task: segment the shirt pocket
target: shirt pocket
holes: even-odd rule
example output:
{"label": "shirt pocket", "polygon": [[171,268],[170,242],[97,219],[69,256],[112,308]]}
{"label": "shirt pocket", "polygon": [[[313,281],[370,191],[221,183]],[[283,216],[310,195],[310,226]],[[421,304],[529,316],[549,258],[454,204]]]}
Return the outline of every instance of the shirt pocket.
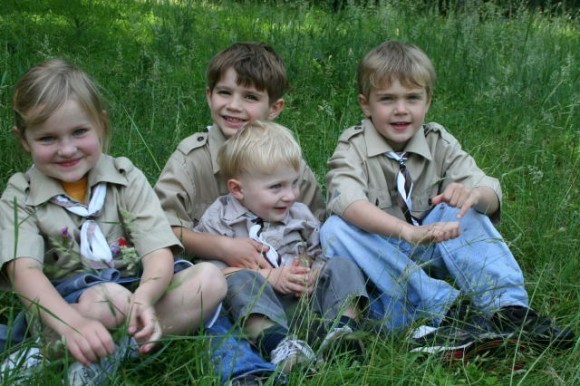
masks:
{"label": "shirt pocket", "polygon": [[390,192],[386,189],[369,188],[368,195],[369,202],[381,209],[385,209],[392,208],[393,204],[390,194]]}

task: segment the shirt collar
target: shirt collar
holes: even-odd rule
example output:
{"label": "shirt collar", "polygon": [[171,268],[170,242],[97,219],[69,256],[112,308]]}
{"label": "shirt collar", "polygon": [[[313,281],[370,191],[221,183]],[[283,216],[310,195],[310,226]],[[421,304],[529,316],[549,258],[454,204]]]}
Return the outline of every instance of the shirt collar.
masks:
{"label": "shirt collar", "polygon": [[[367,150],[367,154],[369,158],[384,154],[389,151],[393,151],[393,150],[384,137],[377,131],[373,124],[369,119],[365,119],[362,123],[364,128],[364,134]],[[432,160],[432,156],[424,134],[424,127],[421,127],[413,137],[409,141],[404,150],[405,152],[418,154],[428,160]]]}
{"label": "shirt collar", "polygon": [[[226,211],[224,211],[224,221],[229,225],[239,222],[240,219],[248,219],[252,220],[258,217],[255,214],[242,205],[243,204],[229,193],[227,196],[227,205],[228,207]],[[289,213],[287,213],[283,220],[278,223],[285,225],[287,225],[289,221]]]}
{"label": "shirt collar", "polygon": [[[59,181],[42,173],[33,165],[27,172],[30,179],[30,193],[27,202],[28,205],[37,206],[48,201],[53,197],[65,193]],[[127,186],[128,182],[125,176],[121,172],[117,170],[114,164],[114,159],[106,154],[102,154],[94,167],[89,172],[88,183],[91,188],[101,182],[117,184]]]}
{"label": "shirt collar", "polygon": [[208,127],[209,135],[209,147],[211,156],[212,168],[214,174],[217,174],[219,171],[219,165],[217,161],[217,157],[220,147],[226,142],[227,138],[223,134],[221,130],[217,126],[213,125],[214,126]]}

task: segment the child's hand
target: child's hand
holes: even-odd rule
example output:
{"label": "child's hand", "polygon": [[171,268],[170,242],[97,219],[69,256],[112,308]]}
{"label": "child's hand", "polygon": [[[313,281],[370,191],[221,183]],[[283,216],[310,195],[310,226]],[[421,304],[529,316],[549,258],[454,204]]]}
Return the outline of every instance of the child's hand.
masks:
{"label": "child's hand", "polygon": [[309,293],[308,283],[311,270],[307,267],[303,267],[298,265],[294,265],[290,266],[285,266],[270,270],[267,278],[271,285],[279,292],[285,294],[293,293],[299,296],[305,293]]}
{"label": "child's hand", "polygon": [[248,238],[229,238],[227,242],[224,246],[223,257],[224,255],[224,262],[230,267],[245,268],[252,269],[267,268],[271,267],[261,252],[268,252],[269,247],[255,240]]}
{"label": "child's hand", "polygon": [[140,343],[140,347],[139,351],[144,354],[147,353],[153,349],[156,343],[162,336],[162,329],[159,323],[154,306],[143,300],[136,299],[135,295],[133,295],[131,301],[130,316],[128,332],[131,335]]}
{"label": "child's hand", "polygon": [[96,362],[101,358],[113,353],[115,349],[115,345],[112,336],[104,325],[96,320],[88,318],[80,317],[78,321],[73,324],[68,324],[62,333],[67,348],[71,355],[78,361],[85,365]]}
{"label": "child's hand", "polygon": [[470,189],[459,183],[452,183],[447,186],[443,193],[433,197],[432,202],[435,206],[443,202],[444,202],[451,206],[461,208],[456,218],[461,218],[466,213],[468,209],[476,206],[479,202],[481,198],[480,190],[476,189]]}
{"label": "child's hand", "polygon": [[438,222],[420,226],[415,226],[406,228],[404,239],[412,244],[420,244],[437,243],[458,237],[460,233],[460,227],[459,222]]}

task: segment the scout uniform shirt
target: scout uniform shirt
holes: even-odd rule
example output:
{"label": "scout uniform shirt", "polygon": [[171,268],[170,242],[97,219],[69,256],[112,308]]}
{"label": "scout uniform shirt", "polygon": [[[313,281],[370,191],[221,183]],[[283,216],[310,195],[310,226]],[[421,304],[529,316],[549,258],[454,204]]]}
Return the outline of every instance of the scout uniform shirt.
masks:
{"label": "scout uniform shirt", "polygon": [[[0,261],[1,265],[17,257],[29,257],[39,261],[45,266],[45,273],[51,281],[69,276],[73,273],[85,270],[79,260],[79,229],[85,219],[69,212],[62,207],[51,202],[51,198],[65,193],[59,181],[46,176],[33,166],[26,173],[18,173],[11,177],[0,201],[0,248]],[[134,247],[139,258],[157,249],[169,247],[182,247],[173,233],[161,208],[158,199],[146,178],[126,157],[115,158],[103,154],[88,175],[88,186],[92,188],[102,182],[106,182],[106,195],[101,212],[94,219],[98,224],[112,250],[116,249],[125,244],[129,247]],[[136,268],[131,271],[127,270],[127,262],[123,262],[121,254],[114,251],[112,265],[124,275],[136,275]]]}
{"label": "scout uniform shirt", "polygon": [[[404,220],[403,210],[397,204],[397,189],[396,178],[400,165],[394,160],[386,156],[387,151],[394,151],[384,137],[379,133],[369,119],[365,119],[360,125],[352,127],[343,132],[333,155],[328,163],[330,169],[327,175],[328,187],[328,213],[342,215],[348,206],[358,200],[367,200],[387,213]],[[487,176],[476,164],[473,158],[463,150],[457,140],[440,125],[435,123],[430,123],[422,126],[407,144],[404,150],[408,158],[406,164],[413,181],[413,190],[411,194],[412,214],[417,219],[423,219],[431,208],[430,199],[443,192],[450,183],[456,182],[471,188],[484,186],[489,187],[495,191],[501,204],[501,188],[498,180]],[[492,220],[499,220],[500,209],[493,216]]]}
{"label": "scout uniform shirt", "polygon": [[[193,134],[182,141],[167,162],[155,186],[155,190],[168,217],[171,226],[179,226],[191,229],[197,224],[208,207],[219,197],[228,193],[226,183],[219,172],[219,166],[217,162],[218,151],[226,140],[221,131],[218,127],[212,126],[208,132]],[[325,206],[320,187],[313,173],[303,160],[301,170],[300,201],[309,206],[319,219],[324,218]]]}

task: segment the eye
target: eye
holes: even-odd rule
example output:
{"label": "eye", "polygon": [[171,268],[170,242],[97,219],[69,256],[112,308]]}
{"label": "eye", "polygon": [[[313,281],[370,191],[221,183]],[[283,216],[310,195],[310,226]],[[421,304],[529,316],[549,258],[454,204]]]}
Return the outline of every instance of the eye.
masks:
{"label": "eye", "polygon": [[73,131],[73,136],[76,137],[80,137],[86,134],[89,130],[88,128],[78,128]]}
{"label": "eye", "polygon": [[420,101],[422,98],[422,96],[418,94],[413,94],[408,96],[408,99],[412,101]]}
{"label": "eye", "polygon": [[45,143],[51,143],[55,141],[56,139],[56,137],[51,135],[44,135],[46,136],[42,136],[36,139],[38,142]]}
{"label": "eye", "polygon": [[380,97],[379,96],[379,101],[384,102],[390,102],[394,100],[394,97],[388,95],[384,95]]}
{"label": "eye", "polygon": [[227,96],[231,95],[231,92],[227,90],[218,90],[217,93],[218,95],[223,96]]}
{"label": "eye", "polygon": [[260,99],[258,95],[252,94],[248,94],[247,96],[246,94],[246,99],[250,100],[251,101],[259,101]]}
{"label": "eye", "polygon": [[279,183],[275,184],[274,184],[270,186],[270,190],[275,190],[273,191],[280,190],[282,186],[280,183]]}

